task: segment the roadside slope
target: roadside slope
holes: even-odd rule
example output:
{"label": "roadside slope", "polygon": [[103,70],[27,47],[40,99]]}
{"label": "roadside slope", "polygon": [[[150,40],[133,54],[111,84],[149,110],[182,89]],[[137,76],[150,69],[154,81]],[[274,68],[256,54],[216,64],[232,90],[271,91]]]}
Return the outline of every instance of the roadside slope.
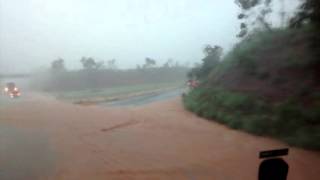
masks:
{"label": "roadside slope", "polygon": [[[320,50],[319,35],[318,31],[311,27],[305,27],[301,29],[274,29],[271,31],[261,31],[253,32],[241,41],[225,56],[223,60],[219,61],[212,67],[208,67],[210,71],[201,81],[200,86],[187,95],[184,100],[186,108],[194,112],[200,116],[217,121],[235,129],[240,129],[253,134],[272,137],[283,141],[289,144],[308,149],[320,150],[320,73],[320,63],[319,54]],[[204,68],[205,64],[201,66]]]}

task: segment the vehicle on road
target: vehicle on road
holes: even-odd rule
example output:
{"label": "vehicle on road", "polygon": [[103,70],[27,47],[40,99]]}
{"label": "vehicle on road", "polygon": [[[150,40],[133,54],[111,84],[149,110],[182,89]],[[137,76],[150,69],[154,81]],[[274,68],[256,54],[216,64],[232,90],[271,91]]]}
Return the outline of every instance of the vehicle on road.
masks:
{"label": "vehicle on road", "polygon": [[19,89],[16,85],[15,83],[11,82],[9,82],[9,84],[8,82],[4,88],[4,92],[6,96],[7,95],[11,98],[16,98],[21,96],[21,93]]}
{"label": "vehicle on road", "polygon": [[199,86],[199,82],[197,80],[191,79],[187,81],[187,86],[191,89],[193,89]]}

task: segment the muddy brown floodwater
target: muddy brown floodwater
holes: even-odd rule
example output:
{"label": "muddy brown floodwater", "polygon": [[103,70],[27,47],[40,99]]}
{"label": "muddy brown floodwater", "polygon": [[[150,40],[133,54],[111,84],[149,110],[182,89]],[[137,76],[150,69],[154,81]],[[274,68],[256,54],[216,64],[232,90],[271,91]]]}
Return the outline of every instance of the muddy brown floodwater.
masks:
{"label": "muddy brown floodwater", "polygon": [[[137,107],[116,107],[80,106],[60,102],[49,97],[33,94],[24,100],[7,107],[0,107],[0,126],[7,129],[1,132],[0,143],[0,179],[7,180],[17,178],[14,174],[15,170],[20,172],[21,179],[58,180],[100,180],[113,179],[117,180],[144,179],[148,180],[157,179],[224,180],[256,180],[259,162],[258,155],[259,151],[287,147],[285,144],[268,138],[258,137],[234,130],[213,122],[202,119],[184,110],[179,98]],[[318,180],[320,170],[320,153],[296,148],[291,148],[289,156],[285,157],[290,166],[289,175],[289,180]]]}

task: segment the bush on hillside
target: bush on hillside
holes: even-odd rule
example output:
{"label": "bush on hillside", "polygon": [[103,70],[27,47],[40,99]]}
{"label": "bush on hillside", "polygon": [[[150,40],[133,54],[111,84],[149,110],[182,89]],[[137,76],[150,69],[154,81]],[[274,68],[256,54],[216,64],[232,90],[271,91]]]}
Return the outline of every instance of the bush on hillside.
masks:
{"label": "bush on hillside", "polygon": [[200,116],[205,118],[214,120],[235,129],[242,129],[250,133],[258,135],[265,135],[279,138],[292,145],[313,149],[320,150],[320,104],[312,108],[305,108],[298,103],[290,101],[274,104],[270,104],[259,98],[236,92],[231,92],[225,89],[198,88],[192,91],[187,95],[183,99],[185,107]]}
{"label": "bush on hillside", "polygon": [[[183,98],[184,103],[186,108],[205,118],[214,120],[236,129],[242,129],[250,133],[260,135],[271,136],[282,140],[292,145],[313,149],[320,150],[320,98],[319,91],[320,73],[319,46],[314,46],[314,39],[319,38],[316,30],[311,26],[305,26],[304,28],[298,29],[273,29],[271,32],[267,31],[256,31],[251,33],[234,47],[225,57],[211,68],[211,70],[201,82],[200,87],[193,90]],[[200,66],[198,70],[204,69]]]}

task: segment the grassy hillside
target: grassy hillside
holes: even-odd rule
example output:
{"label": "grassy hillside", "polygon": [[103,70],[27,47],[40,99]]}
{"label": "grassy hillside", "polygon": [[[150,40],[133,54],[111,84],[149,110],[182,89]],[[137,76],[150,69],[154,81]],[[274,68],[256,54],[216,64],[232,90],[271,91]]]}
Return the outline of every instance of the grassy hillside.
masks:
{"label": "grassy hillside", "polygon": [[319,42],[320,36],[311,26],[299,29],[294,29],[274,30],[271,32],[256,32],[251,34],[235,46],[233,50],[226,55],[223,60],[213,67],[205,79],[202,79],[200,87],[195,89],[185,96],[184,101],[186,108],[196,113],[200,116],[220,122],[236,129],[242,129],[248,132],[260,135],[271,136],[282,140],[292,145],[299,146],[307,148],[320,150],[320,47]]}
{"label": "grassy hillside", "polygon": [[78,104],[94,104],[112,101],[138,96],[149,94],[153,94],[183,88],[184,84],[180,82],[163,83],[143,84],[134,85],[126,86],[117,86],[108,88],[100,89],[93,89],[78,91],[64,91],[66,92],[61,91],[52,93],[54,96],[61,100],[72,102]]}
{"label": "grassy hillside", "polygon": [[182,85],[186,79],[185,75],[189,69],[185,67],[172,67],[168,68],[162,67],[156,68],[139,69],[119,70],[110,70],[106,69],[98,70],[85,70],[69,71],[57,73],[48,73],[40,75],[35,75],[32,82],[33,88],[50,92],[57,92],[61,91],[66,92],[94,90],[127,86],[139,86],[147,84],[154,84],[158,83],[160,84],[181,82]]}

